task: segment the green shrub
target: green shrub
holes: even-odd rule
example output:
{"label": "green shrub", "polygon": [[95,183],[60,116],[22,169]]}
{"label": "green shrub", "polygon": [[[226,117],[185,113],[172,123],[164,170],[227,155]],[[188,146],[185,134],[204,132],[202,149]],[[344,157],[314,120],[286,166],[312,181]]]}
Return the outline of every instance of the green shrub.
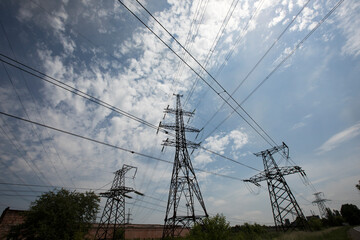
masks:
{"label": "green shrub", "polygon": [[191,229],[187,239],[192,240],[225,240],[230,239],[230,226],[226,219],[223,215],[217,214],[217,215],[213,217],[205,218],[201,224],[195,224],[195,226]]}

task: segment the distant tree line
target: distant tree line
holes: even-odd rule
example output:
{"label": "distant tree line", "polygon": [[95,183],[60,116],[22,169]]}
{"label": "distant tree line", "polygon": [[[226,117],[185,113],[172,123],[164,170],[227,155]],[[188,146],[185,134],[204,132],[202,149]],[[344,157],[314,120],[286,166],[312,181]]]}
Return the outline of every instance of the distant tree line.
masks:
{"label": "distant tree line", "polygon": [[[29,211],[25,213],[25,222],[12,228],[7,238],[15,240],[19,239],[40,240],[44,239],[61,240],[69,240],[86,239],[86,235],[95,219],[99,208],[100,198],[93,192],[79,193],[62,189],[56,192],[52,192],[44,193],[41,197],[31,204]],[[256,224],[251,225],[247,223],[240,226],[230,227],[229,223],[223,215],[218,214],[213,217],[205,218],[202,224],[197,224],[190,230],[190,234],[184,239],[189,240],[219,240],[272,239],[273,231],[269,231],[269,227]],[[308,220],[311,229],[316,231],[327,227],[340,226],[346,223],[353,225],[360,225],[360,210],[356,205],[350,204],[342,204],[340,211],[336,210],[327,209],[327,216],[323,220],[317,217],[313,217]],[[355,187],[360,190],[360,181]]]}

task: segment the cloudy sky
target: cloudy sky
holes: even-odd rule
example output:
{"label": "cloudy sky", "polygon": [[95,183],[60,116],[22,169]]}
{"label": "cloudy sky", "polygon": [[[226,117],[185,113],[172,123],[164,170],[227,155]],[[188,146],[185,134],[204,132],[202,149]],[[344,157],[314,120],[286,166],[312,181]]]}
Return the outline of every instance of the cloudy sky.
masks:
{"label": "cloudy sky", "polygon": [[[113,172],[128,164],[138,168],[135,179],[127,178],[127,184],[146,194],[127,201],[134,223],[163,223],[175,150],[167,146],[162,153],[161,142],[170,136],[151,128],[161,121],[170,122],[174,120],[169,114],[163,121],[163,108],[175,106],[174,93],[182,94],[183,109],[195,112],[194,118],[184,120],[190,125],[202,130],[199,135],[188,134],[187,138],[227,158],[199,149],[195,150],[191,156],[194,167],[198,168],[197,176],[207,209],[210,214],[223,213],[233,225],[248,222],[269,224],[273,222],[270,204],[265,182],[258,188],[240,181],[254,175],[263,169],[262,159],[253,155],[283,141],[289,146],[291,162],[274,155],[280,166],[299,165],[304,169],[311,184],[306,183],[297,175],[286,176],[287,181],[305,214],[318,213],[317,207],[312,205],[314,191],[323,192],[328,208],[337,209],[346,202],[360,206],[360,196],[354,185],[360,180],[360,2],[355,0],[335,1],[315,0],[249,1],[245,0],[223,1],[214,0],[192,1],[122,1],[126,7],[114,0],[91,1],[5,0],[0,2],[0,58],[0,123],[0,208],[26,209],[42,192],[62,187],[80,191],[94,190],[98,193],[106,191],[114,176]],[[17,117],[63,130],[112,145],[106,146],[11,117]],[[107,108],[88,100],[89,96],[101,100]],[[123,151],[125,149],[143,154],[143,156]]]}

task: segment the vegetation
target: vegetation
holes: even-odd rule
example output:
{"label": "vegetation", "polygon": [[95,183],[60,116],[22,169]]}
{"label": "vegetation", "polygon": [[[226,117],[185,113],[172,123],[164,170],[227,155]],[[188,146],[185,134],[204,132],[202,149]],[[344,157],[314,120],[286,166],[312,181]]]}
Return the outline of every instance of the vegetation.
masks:
{"label": "vegetation", "polygon": [[351,225],[356,225],[360,224],[360,212],[359,208],[355,205],[351,204],[345,204],[341,206],[341,214],[347,222]]}
{"label": "vegetation", "polygon": [[312,231],[318,231],[324,228],[324,226],[323,222],[320,218],[316,217],[311,217],[308,221],[309,226]]}
{"label": "vegetation", "polygon": [[333,210],[333,211],[328,208],[325,210],[327,211],[327,215],[326,219],[322,219],[323,225],[329,227],[338,226],[342,226],[344,221],[344,220],[339,211],[337,210]]}
{"label": "vegetation", "polygon": [[62,189],[57,192],[52,192],[44,193],[41,197],[31,204],[30,210],[25,215],[25,221],[23,224],[13,227],[8,235],[8,239],[25,239],[38,240],[42,239],[63,240],[84,239],[92,224],[95,220],[97,211],[98,211],[100,199],[94,192],[79,193],[75,192],[70,192],[64,189]]}
{"label": "vegetation", "polygon": [[226,219],[223,215],[218,214],[215,216],[204,219],[203,224],[196,224],[185,239],[188,240],[245,240],[270,239],[277,234],[268,232],[267,227],[263,226],[257,224],[251,225],[247,223],[241,226],[230,227],[230,226]]}
{"label": "vegetation", "polygon": [[356,186],[356,187],[360,192],[360,179],[359,182]]}
{"label": "vegetation", "polygon": [[307,232],[301,232],[303,231],[297,232],[285,233],[279,234],[279,236],[272,239],[275,240],[327,240],[350,240],[347,233],[350,227],[346,227],[342,226],[344,227],[334,227],[326,229],[321,231]]}
{"label": "vegetation", "polygon": [[189,235],[186,239],[193,240],[212,240],[229,239],[230,233],[230,226],[223,215],[221,215],[217,214],[216,216],[207,218],[204,219],[203,224],[196,224],[191,230]]}
{"label": "vegetation", "polygon": [[326,227],[332,225],[342,225],[343,221],[339,211],[332,211],[328,208],[328,215],[330,219],[321,219],[314,217],[309,219],[309,224],[313,231],[309,232],[300,231],[296,231],[284,233],[276,232],[271,228],[257,224],[253,224],[253,225],[246,223],[240,226],[230,227],[224,216],[218,214],[214,217],[211,217],[204,220],[203,224],[196,224],[187,237],[183,238],[185,240],[203,239],[216,240],[289,240],[287,239],[296,240],[320,240],[324,239],[329,240],[345,240],[349,239],[347,233],[350,228],[349,226]]}

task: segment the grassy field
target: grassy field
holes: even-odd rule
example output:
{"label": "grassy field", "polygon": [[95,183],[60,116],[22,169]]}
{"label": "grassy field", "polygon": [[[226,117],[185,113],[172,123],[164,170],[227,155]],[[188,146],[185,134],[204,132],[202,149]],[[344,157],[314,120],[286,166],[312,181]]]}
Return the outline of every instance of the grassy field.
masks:
{"label": "grassy field", "polygon": [[350,239],[347,233],[350,228],[351,227],[332,227],[334,228],[329,228],[321,231],[311,232],[294,232],[282,234],[281,233],[279,237],[272,238],[275,240],[350,240]]}
{"label": "grassy field", "polygon": [[[267,232],[257,233],[251,232],[253,233],[245,233],[243,232],[233,233],[225,239],[232,240],[351,240],[347,233],[351,227],[347,226],[343,227],[334,227],[325,229],[320,231],[308,232],[297,231],[286,233]],[[210,239],[206,237],[194,238],[190,238],[184,237],[186,238],[177,238],[180,239],[188,240],[199,239],[203,240]],[[220,239],[213,236],[212,235],[211,239]]]}

